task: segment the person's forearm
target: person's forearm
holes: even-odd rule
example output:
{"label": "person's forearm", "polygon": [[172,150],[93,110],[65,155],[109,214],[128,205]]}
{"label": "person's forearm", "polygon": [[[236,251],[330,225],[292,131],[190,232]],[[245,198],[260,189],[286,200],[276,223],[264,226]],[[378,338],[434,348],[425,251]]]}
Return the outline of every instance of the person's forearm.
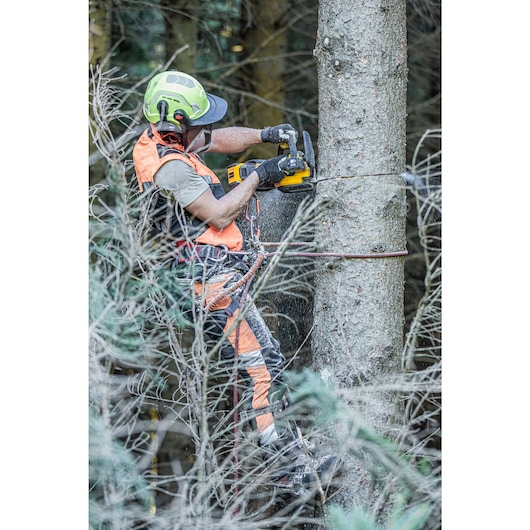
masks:
{"label": "person's forearm", "polygon": [[218,229],[225,229],[243,211],[257,188],[259,181],[257,173],[254,170],[250,175],[234,188],[219,199],[216,199],[210,190],[207,190],[194,201],[186,206],[186,210],[195,217]]}
{"label": "person's forearm", "polygon": [[250,199],[253,195],[258,184],[258,175],[253,171],[246,179],[228,193],[219,199],[217,214],[215,220],[211,223],[218,228],[225,228],[241,214],[246,207]]}
{"label": "person's forearm", "polygon": [[208,149],[208,152],[223,153],[240,153],[248,148],[262,143],[261,136],[261,129],[256,129],[244,127],[228,127],[226,128],[214,129],[212,132],[212,138],[211,145]]}

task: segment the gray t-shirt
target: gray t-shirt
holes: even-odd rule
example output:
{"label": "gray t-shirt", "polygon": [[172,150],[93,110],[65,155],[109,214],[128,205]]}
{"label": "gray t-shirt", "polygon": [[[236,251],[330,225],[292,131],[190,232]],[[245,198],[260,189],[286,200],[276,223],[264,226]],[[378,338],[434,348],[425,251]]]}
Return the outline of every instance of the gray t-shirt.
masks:
{"label": "gray t-shirt", "polygon": [[209,188],[207,181],[193,170],[189,165],[182,161],[178,160],[170,160],[160,167],[154,177],[156,185],[162,190],[162,195],[172,197],[184,208],[193,202]]}

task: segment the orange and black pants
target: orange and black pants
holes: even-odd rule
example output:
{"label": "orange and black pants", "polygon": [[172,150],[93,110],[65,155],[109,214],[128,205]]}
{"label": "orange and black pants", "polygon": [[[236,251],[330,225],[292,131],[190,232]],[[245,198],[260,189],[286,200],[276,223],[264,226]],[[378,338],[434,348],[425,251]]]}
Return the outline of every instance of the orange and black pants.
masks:
{"label": "orange and black pants", "polygon": [[[273,402],[272,396],[274,389],[283,387],[283,373],[285,358],[280,350],[279,343],[274,339],[249,294],[246,299],[242,318],[238,318],[242,310],[240,306],[244,285],[222,298],[211,307],[204,321],[204,332],[210,340],[217,341],[227,334],[220,349],[222,359],[226,361],[234,359],[237,354],[237,366],[246,388],[242,395],[251,395],[249,406],[252,422],[257,430],[259,446],[265,446],[278,441],[279,435],[274,415],[275,411],[284,409],[282,403]],[[223,268],[207,280],[197,281],[194,285],[194,290],[200,302],[203,308],[221,292],[241,279],[242,275],[238,270]]]}

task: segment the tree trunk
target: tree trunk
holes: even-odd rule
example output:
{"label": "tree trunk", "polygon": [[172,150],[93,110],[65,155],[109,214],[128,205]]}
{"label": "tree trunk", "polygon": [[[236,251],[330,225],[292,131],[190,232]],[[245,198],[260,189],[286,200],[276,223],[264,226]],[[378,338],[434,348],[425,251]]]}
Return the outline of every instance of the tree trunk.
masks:
{"label": "tree trunk", "polygon": [[[248,76],[249,90],[261,99],[247,101],[245,125],[260,128],[280,124],[285,120],[281,107],[284,101],[285,62],[284,57],[286,46],[286,31],[282,26],[282,20],[286,11],[286,3],[282,0],[260,0],[252,3],[250,15],[250,19],[246,21],[250,28],[242,34],[245,49],[251,53],[250,60],[250,66],[247,70]],[[252,148],[252,157],[257,158],[268,158],[276,155],[276,151],[266,144]]]}
{"label": "tree trunk", "polygon": [[[246,116],[240,121],[247,126],[260,128],[277,125],[287,121],[281,108],[285,101],[286,62],[284,58],[287,46],[286,12],[289,5],[282,0],[258,0],[242,10],[243,30],[240,35],[251,64],[244,69],[248,90],[261,99],[247,99],[244,111]],[[304,298],[293,297],[279,288],[276,292],[263,296],[261,306],[266,308],[268,313],[277,315],[266,319],[274,335],[281,342],[283,352],[289,359],[291,353],[299,348],[304,341],[307,333],[307,325],[300,316],[309,313],[308,303]],[[285,194],[278,191],[270,191],[265,193],[259,193],[262,212],[260,219],[262,241],[280,241],[290,225],[297,208],[305,194]],[[277,146],[272,144],[262,144],[253,147],[245,153],[245,158],[269,158],[277,155]],[[296,320],[296,325],[291,324]]]}
{"label": "tree trunk", "polygon": [[111,26],[112,4],[111,0],[90,0],[89,5],[89,64],[95,66],[102,63],[109,51],[110,47]]}
{"label": "tree trunk", "polygon": [[[316,236],[320,251],[369,254],[404,251],[406,242],[405,228],[406,210],[405,193],[399,175],[405,170],[406,152],[406,0],[320,0],[318,32],[315,52],[318,68],[319,94],[319,171],[317,197],[333,199]],[[312,340],[314,369],[347,399],[348,391],[363,389],[362,399],[348,401],[348,405],[368,427],[384,434],[396,411],[395,394],[377,390],[380,384],[392,380],[399,370],[403,338],[403,301],[404,289],[403,256],[371,259],[347,259],[331,262],[324,273],[317,275],[314,304],[315,325]],[[379,491],[370,473],[369,465],[350,456],[345,459],[341,499],[347,506],[352,500],[369,505],[375,501]]]}
{"label": "tree trunk", "polygon": [[194,75],[196,70],[197,22],[196,22],[198,10],[196,3],[189,0],[161,0],[160,5],[164,17],[165,31],[165,36],[166,59],[169,60],[177,50],[178,50],[187,44],[188,48],[176,56],[172,63],[168,67],[168,69],[176,69]]}
{"label": "tree trunk", "polygon": [[[89,95],[91,91],[90,82],[90,68],[96,69],[99,65],[103,71],[110,69],[110,65],[106,63],[110,49],[112,18],[112,0],[90,0],[89,5]],[[91,168],[91,182],[94,174],[98,176],[94,178],[100,180],[99,175],[104,173],[105,162],[101,161],[98,165]],[[88,150],[89,154],[95,153],[97,149],[89,133],[88,136]],[[92,105],[89,105],[89,119],[93,121],[93,110]]]}

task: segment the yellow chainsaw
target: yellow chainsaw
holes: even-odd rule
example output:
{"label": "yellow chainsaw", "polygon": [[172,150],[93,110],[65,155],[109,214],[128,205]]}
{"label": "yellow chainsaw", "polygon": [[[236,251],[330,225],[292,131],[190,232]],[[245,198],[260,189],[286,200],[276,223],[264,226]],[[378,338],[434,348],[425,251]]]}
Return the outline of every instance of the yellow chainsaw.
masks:
{"label": "yellow chainsaw", "polygon": [[[279,182],[273,185],[277,189],[285,193],[310,191],[314,187],[315,175],[315,160],[314,151],[309,133],[305,129],[302,133],[304,146],[304,151],[298,151],[294,131],[287,131],[284,135],[283,142],[279,144],[278,155],[285,155],[287,158],[287,175]],[[234,186],[240,183],[265,160],[259,159],[254,159],[243,163],[235,163],[227,167],[228,179],[228,185]],[[274,188],[269,188],[258,187],[256,191],[266,191]]]}

